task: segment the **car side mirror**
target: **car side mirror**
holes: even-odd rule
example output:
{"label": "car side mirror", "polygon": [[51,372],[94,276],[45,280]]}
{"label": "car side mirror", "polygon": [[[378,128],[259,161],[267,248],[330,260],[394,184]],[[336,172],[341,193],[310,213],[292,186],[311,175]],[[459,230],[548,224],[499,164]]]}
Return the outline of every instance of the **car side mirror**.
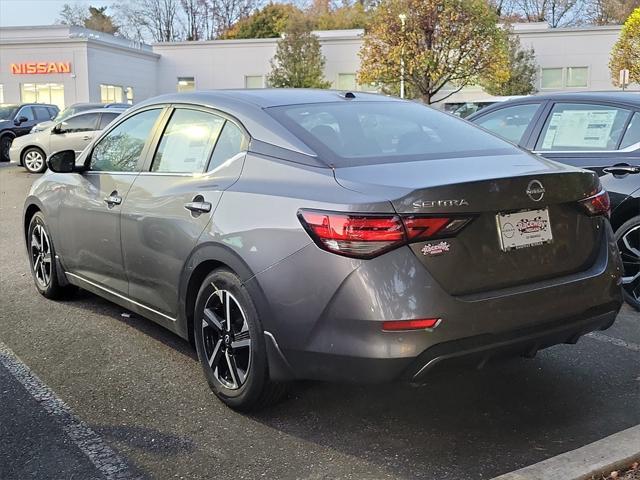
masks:
{"label": "car side mirror", "polygon": [[76,167],[75,160],[76,155],[74,150],[63,150],[52,153],[47,159],[47,165],[50,170],[56,173],[70,173],[80,171],[82,170]]}
{"label": "car side mirror", "polygon": [[58,123],[60,124],[56,124],[51,130],[52,133],[55,134],[60,134],[62,130],[62,126],[61,128],[62,123]]}
{"label": "car side mirror", "polygon": [[17,127],[18,126],[28,121],[28,118],[25,116],[20,116],[14,120],[14,123]]}

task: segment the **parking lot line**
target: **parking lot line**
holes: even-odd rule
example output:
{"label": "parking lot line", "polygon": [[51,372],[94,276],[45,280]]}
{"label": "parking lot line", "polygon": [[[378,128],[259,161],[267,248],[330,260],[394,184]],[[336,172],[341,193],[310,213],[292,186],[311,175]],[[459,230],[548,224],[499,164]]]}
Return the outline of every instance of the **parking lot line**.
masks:
{"label": "parking lot line", "polygon": [[0,341],[0,362],[24,388],[42,407],[48,415],[54,418],[68,437],[84,454],[104,477],[109,480],[130,480],[142,478],[131,473],[126,461],[112,449],[85,423],[76,417],[68,406],[48,387],[18,358],[8,346]]}
{"label": "parking lot line", "polygon": [[640,345],[632,342],[628,342],[624,340],[606,335],[598,332],[593,332],[587,335],[587,336],[596,340],[613,344],[614,345],[629,349],[630,351],[640,352]]}

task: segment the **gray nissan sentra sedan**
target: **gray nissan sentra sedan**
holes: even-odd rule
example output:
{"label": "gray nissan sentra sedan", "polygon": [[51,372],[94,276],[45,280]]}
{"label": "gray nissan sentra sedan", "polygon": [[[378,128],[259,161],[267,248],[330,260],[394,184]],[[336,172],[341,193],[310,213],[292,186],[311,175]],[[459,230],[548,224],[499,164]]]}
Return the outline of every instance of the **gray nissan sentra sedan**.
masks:
{"label": "gray nissan sentra sedan", "polygon": [[263,407],[281,397],[288,381],[299,379],[363,382],[403,381],[424,385],[433,371],[458,362],[476,366],[505,355],[534,355],[539,349],[560,343],[574,343],[585,333],[611,326],[621,305],[620,264],[608,219],[609,198],[593,173],[538,158],[463,121],[418,104],[372,94],[305,90],[245,90],[178,94],[158,97],[130,109],[99,135],[77,158],[73,151],[56,152],[48,160],[50,171],[34,183],[24,208],[25,237],[36,287],[47,298],[62,298],[78,286],[153,320],[195,343],[207,381],[217,396],[231,407],[243,410]]}

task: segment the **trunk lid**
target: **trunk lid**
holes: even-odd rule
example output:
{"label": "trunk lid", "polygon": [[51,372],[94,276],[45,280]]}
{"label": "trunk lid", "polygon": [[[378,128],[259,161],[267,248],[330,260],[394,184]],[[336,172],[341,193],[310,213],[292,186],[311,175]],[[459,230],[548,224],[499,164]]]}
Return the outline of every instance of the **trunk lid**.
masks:
{"label": "trunk lid", "polygon": [[[474,157],[339,168],[335,170],[336,179],[343,187],[365,193],[385,195],[399,214],[459,217],[472,217],[471,221],[454,237],[409,244],[410,248],[441,286],[452,295],[465,295],[536,282],[585,270],[593,264],[598,253],[602,234],[601,219],[588,216],[578,201],[596,193],[598,182],[596,174],[525,154],[491,157]],[[504,252],[501,245],[497,215],[546,209],[552,234],[552,242]]]}

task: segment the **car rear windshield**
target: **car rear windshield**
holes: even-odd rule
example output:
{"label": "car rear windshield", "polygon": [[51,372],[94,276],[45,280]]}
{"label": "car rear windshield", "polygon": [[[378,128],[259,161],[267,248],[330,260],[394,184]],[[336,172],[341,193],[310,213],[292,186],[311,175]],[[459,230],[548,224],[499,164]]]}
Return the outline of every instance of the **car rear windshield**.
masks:
{"label": "car rear windshield", "polygon": [[380,163],[385,163],[465,156],[499,155],[514,153],[517,149],[508,143],[481,130],[470,124],[426,106],[411,102],[334,102],[271,107],[266,110],[324,159],[336,167]]}

